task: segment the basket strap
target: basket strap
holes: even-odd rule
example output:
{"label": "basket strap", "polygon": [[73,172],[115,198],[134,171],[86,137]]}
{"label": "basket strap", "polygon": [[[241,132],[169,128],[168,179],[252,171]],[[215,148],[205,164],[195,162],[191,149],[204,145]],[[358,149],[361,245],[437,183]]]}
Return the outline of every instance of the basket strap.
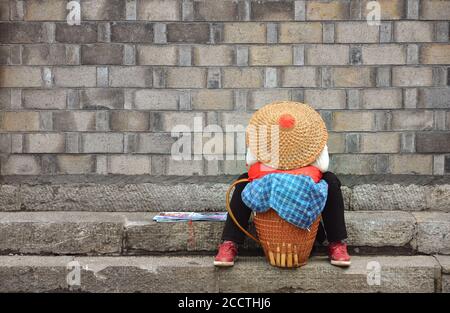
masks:
{"label": "basket strap", "polygon": [[236,219],[230,207],[230,194],[234,187],[238,184],[244,182],[248,182],[249,180],[245,178],[243,179],[237,180],[231,184],[231,185],[227,191],[226,196],[226,208],[230,217],[236,225],[242,232],[255,241],[260,245],[260,241],[242,227]]}

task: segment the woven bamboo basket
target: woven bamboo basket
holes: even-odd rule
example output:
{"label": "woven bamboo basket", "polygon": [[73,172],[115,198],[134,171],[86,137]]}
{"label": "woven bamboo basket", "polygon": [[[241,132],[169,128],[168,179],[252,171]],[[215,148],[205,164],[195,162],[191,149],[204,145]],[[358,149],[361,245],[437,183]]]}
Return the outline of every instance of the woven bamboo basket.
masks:
{"label": "woven bamboo basket", "polygon": [[267,259],[272,266],[284,268],[293,268],[302,266],[306,264],[310,255],[316,236],[320,220],[320,217],[312,224],[309,231],[297,227],[281,218],[272,208],[263,213],[256,213],[254,216],[254,221],[257,233],[259,239],[256,238],[246,230],[238,223],[233,214],[230,207],[230,193],[238,183],[247,182],[247,179],[241,179],[233,183],[230,187],[226,195],[227,204],[226,207],[231,218],[241,231],[262,246]]}

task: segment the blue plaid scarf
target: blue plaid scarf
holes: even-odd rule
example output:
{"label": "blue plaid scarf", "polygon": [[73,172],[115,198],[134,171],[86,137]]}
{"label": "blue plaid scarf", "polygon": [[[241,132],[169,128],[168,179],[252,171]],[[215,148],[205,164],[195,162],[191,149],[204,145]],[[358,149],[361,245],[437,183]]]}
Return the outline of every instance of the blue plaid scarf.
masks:
{"label": "blue plaid scarf", "polygon": [[311,177],[304,175],[294,175],[290,174],[274,173],[253,181],[247,184],[242,193],[242,199],[245,204],[254,211],[260,213],[268,211],[271,208],[275,210],[281,218],[294,225],[303,229],[309,229],[312,224],[322,212],[326,202],[328,190],[328,184],[322,179],[316,184]]}

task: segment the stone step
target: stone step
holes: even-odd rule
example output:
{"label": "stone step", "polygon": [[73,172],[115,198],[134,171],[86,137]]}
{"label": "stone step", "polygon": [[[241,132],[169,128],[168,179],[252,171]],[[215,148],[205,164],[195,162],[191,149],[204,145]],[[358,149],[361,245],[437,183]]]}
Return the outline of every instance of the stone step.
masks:
{"label": "stone step", "polygon": [[432,256],[379,256],[353,257],[351,268],[345,269],[332,266],[325,257],[312,257],[306,266],[295,269],[280,269],[270,266],[263,257],[241,257],[233,268],[214,268],[210,257],[200,256],[178,257],[157,256],[133,257],[81,257],[59,256],[0,256],[0,292],[63,292],[67,291],[82,292],[428,292],[448,292],[448,268],[444,268],[439,262],[448,264],[450,257],[440,257],[439,260]]}
{"label": "stone step", "polygon": [[[121,213],[109,212],[0,212],[0,254],[70,255],[135,255],[165,253],[214,253],[220,240],[223,222],[197,222],[157,223],[151,220],[156,213],[148,212]],[[450,213],[438,212],[367,211],[346,211],[346,217],[349,239],[349,245],[353,247],[352,253],[363,253],[367,250],[375,250],[375,253],[426,254],[450,254]],[[253,250],[258,247],[249,239],[243,250]]]}
{"label": "stone step", "polygon": [[[224,211],[226,190],[235,177],[189,177],[185,178],[169,177],[153,177],[146,179],[128,178],[116,179],[110,178],[105,181],[91,181],[85,178],[79,181],[69,182],[52,178],[47,181],[42,181],[43,177],[35,182],[27,180],[23,181],[5,181],[0,186],[0,211],[106,211],[110,212],[163,211],[171,210],[182,211]],[[446,180],[435,182],[417,178],[406,178],[394,176],[385,181],[379,178],[373,179],[363,177],[349,178],[344,177],[342,189],[347,210],[357,211],[362,210],[443,211],[450,212],[450,180]]]}

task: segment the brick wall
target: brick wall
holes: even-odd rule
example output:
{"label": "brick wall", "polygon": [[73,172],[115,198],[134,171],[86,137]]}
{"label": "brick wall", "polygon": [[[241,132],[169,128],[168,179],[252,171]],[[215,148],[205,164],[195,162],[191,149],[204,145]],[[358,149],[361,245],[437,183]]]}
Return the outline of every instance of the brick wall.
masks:
{"label": "brick wall", "polygon": [[367,174],[383,173],[444,175],[450,173],[450,101],[449,72],[450,56],[449,33],[450,0],[380,0],[382,19],[380,27],[366,24],[366,1],[248,1],[115,0],[81,1],[81,26],[69,26],[66,21],[66,1],[58,0],[0,1],[0,166],[2,175],[109,174],[203,175],[236,174],[244,170],[243,160],[210,160],[174,161],[169,155],[173,141],[170,132],[175,124],[191,124],[193,116],[202,117],[205,124],[246,123],[254,110],[271,101],[291,99],[310,103],[323,115],[330,132],[329,148],[332,155],[332,169],[338,173]]}

